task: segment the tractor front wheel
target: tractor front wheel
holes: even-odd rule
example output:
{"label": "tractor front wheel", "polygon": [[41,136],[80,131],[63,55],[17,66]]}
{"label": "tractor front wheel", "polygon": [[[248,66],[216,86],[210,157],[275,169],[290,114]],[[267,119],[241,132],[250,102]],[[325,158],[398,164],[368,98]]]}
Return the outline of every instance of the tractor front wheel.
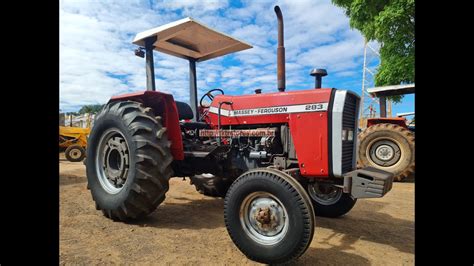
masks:
{"label": "tractor front wheel", "polygon": [[191,183],[195,186],[197,191],[202,194],[207,196],[216,197],[225,197],[228,190],[232,182],[229,178],[224,178],[208,173],[202,173],[204,174],[195,175],[190,177]]}
{"label": "tractor front wheel", "polygon": [[307,185],[308,193],[312,200],[313,205],[315,209],[315,214],[318,216],[333,218],[339,217],[349,212],[354,206],[357,200],[347,193],[343,193],[342,189],[331,184],[326,184],[314,182]]}
{"label": "tractor front wheel", "polygon": [[155,118],[153,110],[133,101],[112,102],[105,106],[96,119],[88,141],[87,158],[86,166],[88,183],[88,187],[96,204],[96,209],[101,210],[105,216],[114,220],[125,221],[131,219],[140,218],[149,214],[164,200],[169,187],[169,179],[173,173],[170,165],[173,160],[170,150],[170,143],[167,138],[166,128],[162,127],[159,118]]}
{"label": "tractor front wheel", "polygon": [[78,162],[82,161],[85,157],[86,156],[86,152],[84,148],[79,145],[72,145],[68,147],[67,147],[65,151],[65,156],[68,161],[74,162]]}
{"label": "tractor front wheel", "polygon": [[280,171],[273,169],[255,169],[247,172],[236,179],[228,190],[224,203],[224,213],[225,223],[229,234],[235,245],[250,259],[258,262],[271,264],[278,263],[285,263],[302,255],[309,246],[313,236],[315,224],[314,210],[309,197],[303,187],[292,177]]}

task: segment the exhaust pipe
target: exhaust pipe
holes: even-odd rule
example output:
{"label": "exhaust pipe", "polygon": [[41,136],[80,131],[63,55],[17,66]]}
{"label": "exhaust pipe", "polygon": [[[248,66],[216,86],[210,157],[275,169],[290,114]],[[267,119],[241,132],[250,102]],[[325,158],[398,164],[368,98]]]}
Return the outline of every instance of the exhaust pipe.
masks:
{"label": "exhaust pipe", "polygon": [[278,22],[278,37],[277,60],[277,77],[278,91],[283,92],[284,92],[286,87],[285,74],[285,53],[284,42],[283,23],[283,19],[281,11],[279,7],[280,6],[276,6],[275,5],[274,10],[277,16]]}

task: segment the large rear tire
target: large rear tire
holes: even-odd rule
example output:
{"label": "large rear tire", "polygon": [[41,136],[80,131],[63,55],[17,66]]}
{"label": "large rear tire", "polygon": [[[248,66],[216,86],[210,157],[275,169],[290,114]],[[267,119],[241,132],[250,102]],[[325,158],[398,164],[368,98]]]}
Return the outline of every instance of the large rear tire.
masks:
{"label": "large rear tire", "polygon": [[170,150],[170,143],[167,138],[166,128],[162,127],[159,117],[155,118],[153,110],[133,101],[112,102],[105,106],[97,116],[88,141],[86,169],[89,189],[96,204],[96,209],[101,210],[105,216],[114,220],[124,221],[143,217],[154,211],[159,204],[165,199],[165,194],[169,188],[169,179],[173,173],[170,165],[173,160]]}
{"label": "large rear tire", "polygon": [[313,236],[315,224],[314,210],[309,197],[303,187],[292,177],[280,171],[272,169],[255,169],[245,173],[235,180],[227,193],[224,204],[224,217],[228,232],[235,245],[250,259],[262,263],[285,263],[302,255],[310,244]]}
{"label": "large rear tire", "polygon": [[82,161],[85,157],[86,156],[86,152],[84,148],[79,145],[72,145],[68,147],[67,147],[65,151],[65,156],[68,161],[73,162],[78,162]]}
{"label": "large rear tire", "polygon": [[414,133],[403,127],[393,124],[383,123],[371,126],[365,129],[359,136],[358,165],[362,167],[370,166],[390,172],[394,174],[394,181],[402,181],[415,172],[415,138]]}

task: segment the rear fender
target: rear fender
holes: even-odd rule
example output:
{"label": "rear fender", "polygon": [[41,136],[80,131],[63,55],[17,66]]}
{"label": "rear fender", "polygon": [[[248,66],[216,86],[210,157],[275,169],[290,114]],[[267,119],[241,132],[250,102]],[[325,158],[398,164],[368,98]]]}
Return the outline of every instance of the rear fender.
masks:
{"label": "rear fender", "polygon": [[406,118],[402,117],[393,117],[389,118],[368,118],[367,121],[367,127],[377,124],[385,123],[398,125],[407,129]]}
{"label": "rear fender", "polygon": [[167,134],[168,138],[171,142],[171,152],[175,160],[183,160],[184,156],[182,139],[178,113],[174,99],[172,95],[156,91],[141,91],[133,93],[115,96],[110,99],[108,103],[127,100],[139,102],[148,107],[152,108],[156,116],[161,116],[162,120],[162,125],[167,128]]}

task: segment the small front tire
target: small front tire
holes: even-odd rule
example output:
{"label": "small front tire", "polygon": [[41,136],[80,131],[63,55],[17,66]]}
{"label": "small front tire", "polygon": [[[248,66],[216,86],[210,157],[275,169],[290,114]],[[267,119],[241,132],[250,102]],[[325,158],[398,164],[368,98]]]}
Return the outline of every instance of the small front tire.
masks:
{"label": "small front tire", "polygon": [[343,193],[342,189],[331,184],[312,183],[307,185],[308,194],[311,198],[315,211],[316,216],[326,217],[333,218],[339,217],[349,212],[354,206],[357,200],[347,193]]}
{"label": "small front tire", "polygon": [[202,194],[207,196],[216,197],[220,197],[224,198],[229,188],[232,183],[228,178],[224,178],[207,173],[196,175],[190,177],[191,183],[195,186],[197,191]]}
{"label": "small front tire", "polygon": [[78,162],[82,161],[85,157],[86,156],[86,152],[84,148],[79,145],[70,145],[65,151],[65,156],[68,161],[73,162]]}
{"label": "small front tire", "polygon": [[315,221],[313,206],[309,197],[303,187],[292,177],[280,171],[272,169],[255,169],[245,173],[235,180],[227,193],[224,204],[224,217],[228,232],[235,245],[250,259],[262,263],[284,263],[297,258],[303,254],[310,244],[314,233]]}

